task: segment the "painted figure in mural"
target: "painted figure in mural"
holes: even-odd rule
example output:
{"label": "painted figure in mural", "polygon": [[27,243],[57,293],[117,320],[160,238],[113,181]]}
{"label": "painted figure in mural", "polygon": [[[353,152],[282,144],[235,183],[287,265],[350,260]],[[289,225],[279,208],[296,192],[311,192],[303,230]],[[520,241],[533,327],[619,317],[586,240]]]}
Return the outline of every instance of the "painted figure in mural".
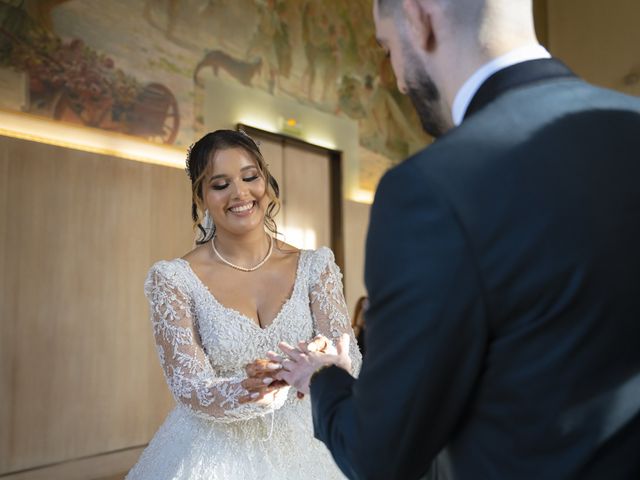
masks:
{"label": "painted figure in mural", "polygon": [[358,379],[345,370],[347,355],[327,355],[314,348],[281,344],[282,355],[267,356],[282,367],[274,376],[312,397],[315,436],[326,443],[344,474],[355,479],[416,479],[428,474],[440,479],[640,479],[640,347],[640,221],[640,161],[640,99],[590,85],[578,77],[537,43],[530,0],[375,0],[376,36],[390,55],[400,91],[410,96],[426,131],[438,138],[432,145],[390,170],[381,180],[371,212],[366,255],[366,282],[370,303],[366,318],[366,355]]}
{"label": "painted figure in mural", "polygon": [[[303,77],[303,87],[309,100],[323,104],[335,93],[338,78],[339,62],[339,56],[337,38],[337,22],[330,14],[326,2],[321,2],[317,0],[308,0],[304,7],[302,18],[302,39],[307,62]],[[319,96],[316,90],[316,82],[318,74],[320,74],[321,86]]]}
{"label": "painted figure in mural", "polygon": [[283,20],[283,16],[287,7],[287,2],[280,0],[268,0],[264,4],[258,3],[258,13],[259,21],[257,29],[249,43],[246,56],[248,58],[258,57],[264,62],[269,92],[273,93],[279,77],[288,78],[291,72],[292,64],[292,47],[290,43],[288,26]]}
{"label": "painted figure in mural", "polygon": [[394,152],[405,156],[423,146],[426,142],[424,136],[413,127],[418,121],[411,121],[413,116],[407,116],[404,111],[406,97],[399,95],[395,86],[395,78],[391,72],[390,62],[383,57],[379,63],[378,76],[368,75],[362,81],[353,76],[343,77],[339,90],[339,111],[343,111],[353,118],[358,119],[359,131],[361,138],[361,145],[373,151]]}
{"label": "painted figure in mural", "polygon": [[[343,478],[324,445],[313,438],[310,405],[307,396],[301,399],[282,382],[275,380],[267,364],[248,364],[275,349],[281,339],[298,346],[321,334],[332,340],[344,333],[353,340],[348,355],[350,372],[357,375],[361,359],[352,331],[342,290],[341,275],[329,249],[299,250],[278,240],[274,217],[278,208],[279,186],[269,172],[257,145],[243,132],[220,130],[203,136],[189,151],[187,166],[193,193],[192,217],[200,232],[198,246],[181,258],[156,263],[150,270],[145,285],[159,358],[177,404],[126,478],[133,479],[233,480],[298,478],[323,480]],[[251,397],[247,392],[249,387],[260,392]]]}

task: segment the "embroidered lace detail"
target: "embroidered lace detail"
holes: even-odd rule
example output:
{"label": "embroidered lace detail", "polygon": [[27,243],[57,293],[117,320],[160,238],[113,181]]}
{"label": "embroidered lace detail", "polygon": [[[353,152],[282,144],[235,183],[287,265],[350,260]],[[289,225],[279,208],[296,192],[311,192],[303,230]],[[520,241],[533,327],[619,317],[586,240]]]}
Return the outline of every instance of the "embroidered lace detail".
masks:
{"label": "embroidered lace detail", "polygon": [[171,262],[159,262],[151,270],[145,283],[145,293],[150,302],[151,320],[159,358],[168,385],[175,399],[199,416],[222,422],[245,419],[263,415],[283,405],[239,404],[238,399],[247,393],[240,383],[247,376],[239,375],[226,378],[218,375],[213,368],[206,355],[197,333],[191,297],[187,293],[189,285]]}
{"label": "embroidered lace detail", "polygon": [[284,388],[271,404],[240,404],[237,400],[247,392],[240,384],[246,377],[243,366],[257,358],[264,357],[268,350],[277,350],[278,342],[285,341],[294,345],[320,334],[335,339],[343,332],[349,332],[352,338],[350,354],[354,371],[359,372],[361,357],[351,330],[341,284],[341,275],[329,249],[323,247],[317,251],[301,251],[293,292],[271,324],[263,330],[251,319],[221,304],[198,278],[184,259],[157,262],[150,270],[145,283],[145,293],[150,303],[151,321],[159,358],[169,387],[178,405],[169,416],[127,478],[132,479],[236,479],[253,478],[276,479],[286,478],[333,479],[343,478],[323,444],[314,439],[309,399],[297,400],[293,391]]}
{"label": "embroidered lace detail", "polygon": [[335,262],[333,252],[326,247],[322,247],[316,253],[310,275],[311,279],[310,296],[311,309],[315,322],[317,331],[335,342],[343,333],[348,333],[350,337],[350,355],[353,373],[357,375],[360,370],[362,358],[351,325],[350,318],[343,291],[342,274]]}

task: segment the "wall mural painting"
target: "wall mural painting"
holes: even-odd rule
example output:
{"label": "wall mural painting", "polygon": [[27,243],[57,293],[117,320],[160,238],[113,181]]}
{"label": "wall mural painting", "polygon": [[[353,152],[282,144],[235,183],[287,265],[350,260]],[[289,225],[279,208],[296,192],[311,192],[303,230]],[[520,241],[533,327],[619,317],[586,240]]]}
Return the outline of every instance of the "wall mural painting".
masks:
{"label": "wall mural painting", "polygon": [[356,120],[359,124],[361,187],[371,189],[382,171],[428,142],[408,99],[397,91],[391,65],[375,42],[370,0],[109,0],[0,0],[0,108],[18,108],[39,115],[146,138],[154,141],[181,146],[189,145],[204,127],[201,107],[203,76],[213,74],[225,80],[260,89],[278,97],[292,99],[317,109]]}

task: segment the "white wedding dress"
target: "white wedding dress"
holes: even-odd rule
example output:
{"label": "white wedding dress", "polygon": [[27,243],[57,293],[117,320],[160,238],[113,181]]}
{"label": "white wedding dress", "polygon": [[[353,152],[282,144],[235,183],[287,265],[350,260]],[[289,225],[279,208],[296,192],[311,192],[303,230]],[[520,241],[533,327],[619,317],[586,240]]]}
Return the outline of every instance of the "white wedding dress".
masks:
{"label": "white wedding dress", "polygon": [[276,350],[280,340],[295,345],[320,333],[335,340],[344,331],[352,336],[350,355],[355,373],[360,369],[361,357],[351,329],[343,292],[340,272],[329,249],[324,247],[316,251],[304,250],[300,252],[293,292],[271,324],[263,329],[248,317],[219,303],[194,273],[186,260],[159,261],[151,268],[145,283],[145,293],[150,303],[152,324],[158,352],[168,385],[178,402],[126,478],[130,480],[188,479],[192,480],[311,479],[326,480],[344,478],[324,445],[314,438],[309,398],[298,400],[293,389],[285,389],[270,406],[238,403],[238,399],[246,393],[239,383],[246,378],[244,366],[257,358],[264,358],[267,350]]}

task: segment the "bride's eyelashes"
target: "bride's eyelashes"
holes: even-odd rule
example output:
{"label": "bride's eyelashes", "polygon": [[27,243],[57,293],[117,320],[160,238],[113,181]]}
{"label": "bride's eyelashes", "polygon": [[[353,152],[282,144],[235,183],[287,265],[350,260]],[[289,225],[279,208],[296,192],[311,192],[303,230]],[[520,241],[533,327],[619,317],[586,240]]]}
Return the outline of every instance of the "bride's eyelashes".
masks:
{"label": "bride's eyelashes", "polygon": [[[211,185],[214,190],[223,190],[229,186],[229,183],[224,184]],[[261,177],[258,175],[254,175],[252,176],[243,178],[243,181],[248,182],[252,182],[256,180]]]}

